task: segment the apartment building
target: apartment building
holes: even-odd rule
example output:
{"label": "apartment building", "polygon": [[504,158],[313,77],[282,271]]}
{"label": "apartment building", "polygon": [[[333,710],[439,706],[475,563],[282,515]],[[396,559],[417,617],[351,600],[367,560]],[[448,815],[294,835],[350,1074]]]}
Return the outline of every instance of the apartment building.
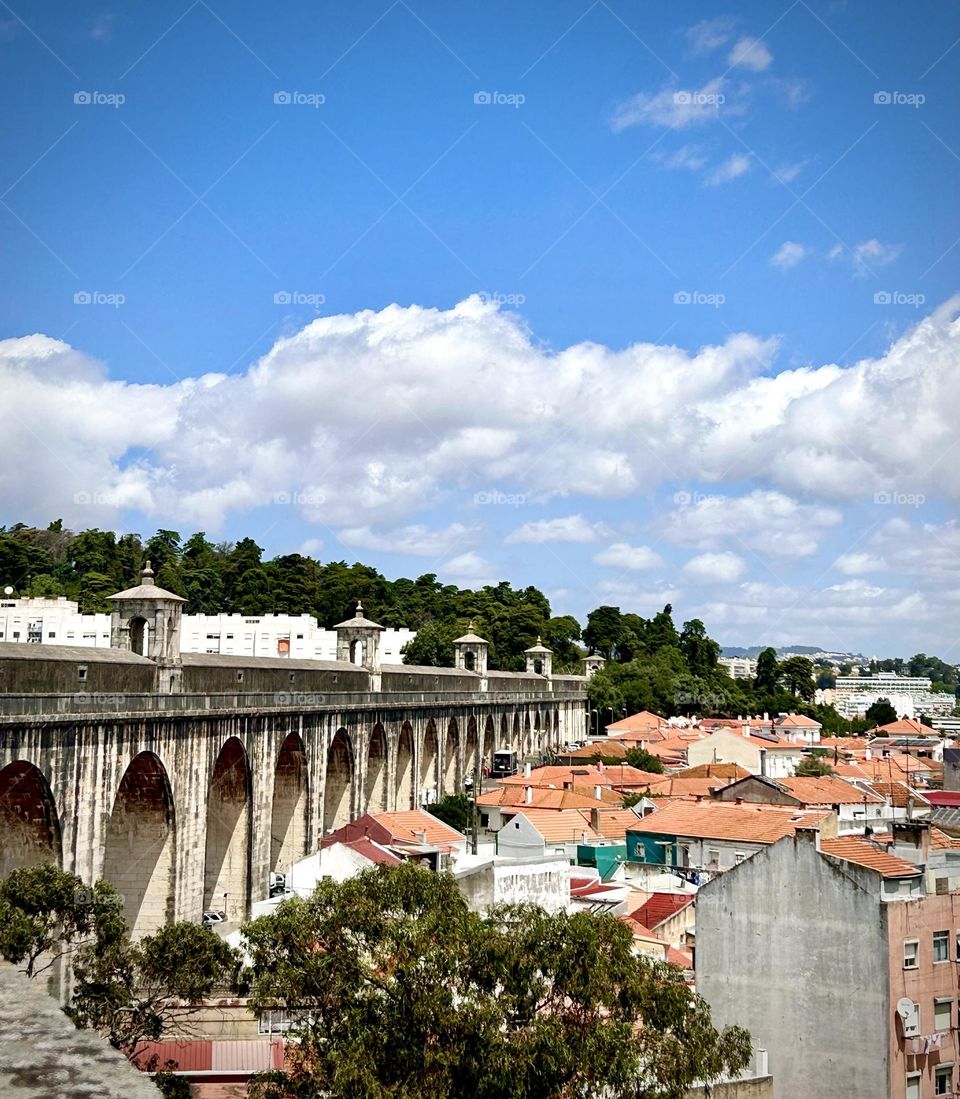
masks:
{"label": "apartment building", "polygon": [[717,1024],[739,1023],[751,1031],[755,1044],[767,1050],[777,1099],[847,1099],[851,1096],[897,1099],[925,1099],[954,1095],[959,1085],[957,1032],[960,1021],[960,852],[953,841],[924,822],[894,823],[892,842],[884,846],[856,836],[829,839],[804,829],[770,846],[702,887],[697,897],[697,988],[709,1003]]}

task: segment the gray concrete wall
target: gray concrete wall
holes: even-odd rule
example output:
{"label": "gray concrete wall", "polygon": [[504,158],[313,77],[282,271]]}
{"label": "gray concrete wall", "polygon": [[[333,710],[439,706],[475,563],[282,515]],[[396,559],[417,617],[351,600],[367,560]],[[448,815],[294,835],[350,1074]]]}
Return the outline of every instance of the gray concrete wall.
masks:
{"label": "gray concrete wall", "polygon": [[812,838],[802,836],[779,841],[704,886],[698,895],[696,917],[696,970],[698,991],[707,999],[717,1025],[740,1024],[750,1031],[755,1045],[767,1049],[776,1099],[848,1099],[852,1096],[888,1096],[888,994],[886,934],[881,900],[817,852]]}
{"label": "gray concrete wall", "polygon": [[[685,1099],[774,1099],[774,1080],[770,1075],[747,1080],[717,1083],[709,1087],[701,1086],[688,1090]],[[820,1094],[812,1084],[813,1090],[807,1092],[809,1096]]]}

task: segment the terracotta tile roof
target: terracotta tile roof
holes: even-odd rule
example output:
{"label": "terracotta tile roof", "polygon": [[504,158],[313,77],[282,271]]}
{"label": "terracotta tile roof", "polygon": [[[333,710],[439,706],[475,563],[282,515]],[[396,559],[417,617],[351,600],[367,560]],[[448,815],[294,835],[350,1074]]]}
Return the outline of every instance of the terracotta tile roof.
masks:
{"label": "terracotta tile roof", "polygon": [[924,738],[938,738],[939,734],[935,730],[924,725],[916,719],[910,718],[902,718],[882,726],[877,726],[867,732],[875,735],[892,736],[916,736]]}
{"label": "terracotta tile roof", "polygon": [[684,970],[692,970],[694,967],[694,959],[691,953],[668,946],[666,960],[670,963]]}
{"label": "terracotta tile roof", "polygon": [[363,837],[358,839],[346,842],[342,845],[347,847],[359,854],[374,864],[392,866],[401,864],[403,860],[385,849],[368,837]]}
{"label": "terracotta tile roof", "polygon": [[657,943],[661,944],[666,948],[665,953],[668,953],[669,949],[663,941],[655,933],[638,922],[629,915],[622,915],[617,918],[626,923],[635,938],[648,942]]}
{"label": "terracotta tile roof", "polygon": [[[607,804],[622,805],[622,797],[607,788],[601,788],[601,797],[599,801],[593,797],[593,788],[585,787],[575,790],[546,787],[533,787],[501,786],[484,792],[475,799],[477,805],[481,807],[499,807],[503,810],[528,807],[558,811],[575,808],[591,808],[597,805]],[[528,801],[527,788],[530,792]]]}
{"label": "terracotta tile roof", "polygon": [[649,779],[651,773],[635,768],[628,764],[617,764],[608,765],[545,766],[532,769],[530,776],[526,777],[522,774],[507,777],[502,780],[503,785],[521,786],[525,785],[560,788],[568,786],[597,785],[615,787],[642,787]]}
{"label": "terracotta tile roof", "polygon": [[915,807],[927,806],[931,804],[923,794],[901,781],[888,782],[874,781],[866,784],[881,797],[895,807],[906,808],[911,800]]}
{"label": "terracotta tile roof", "polygon": [[607,742],[588,744],[574,751],[558,753],[564,758],[572,762],[581,760],[589,761],[599,754],[609,757],[625,758],[629,746],[619,739],[612,739]]}
{"label": "terracotta tile roof", "polygon": [[842,751],[863,751],[867,746],[867,738],[859,737],[823,737],[822,735],[818,745],[822,748],[838,749]]}
{"label": "terracotta tile roof", "polygon": [[790,713],[782,717],[774,718],[774,724],[776,728],[801,728],[818,729],[822,728],[822,724],[805,715],[795,714]]}
{"label": "terracotta tile roof", "polygon": [[591,785],[582,785],[575,783],[569,788],[572,792],[588,799],[593,807],[598,805],[614,807],[622,806],[624,796],[623,792],[610,787],[602,786],[600,792],[600,799],[596,799],[596,787]]}
{"label": "terracotta tile roof", "polygon": [[705,763],[676,772],[674,778],[700,778],[723,779],[734,781],[751,776],[751,772],[735,763]]}
{"label": "terracotta tile roof", "polygon": [[930,791],[925,793],[926,800],[933,806],[944,807],[960,807],[960,792],[952,791]]}
{"label": "terracotta tile roof", "polygon": [[609,730],[619,732],[642,729],[657,729],[666,722],[661,716],[648,711],[642,711],[605,726]]}
{"label": "terracotta tile roof", "polygon": [[425,810],[408,810],[373,814],[374,819],[390,830],[394,838],[398,841],[414,844],[424,842],[419,838],[418,833],[425,833],[425,842],[430,845],[441,845],[462,842],[466,837]]}
{"label": "terracotta tile roof", "polygon": [[725,784],[721,781],[715,778],[682,777],[678,775],[671,776],[652,776],[645,790],[652,796],[660,796],[673,797],[690,795],[704,797],[709,797],[712,789]]}
{"label": "terracotta tile roof", "polygon": [[934,827],[930,829],[930,847],[936,849],[955,849],[960,848],[960,838],[951,837],[945,832],[938,828]]}
{"label": "terracotta tile roof", "polygon": [[694,903],[695,894],[683,894],[660,892],[651,895],[649,899],[630,914],[630,918],[635,919],[642,924],[654,930],[664,922]]}
{"label": "terracotta tile roof", "polygon": [[521,816],[530,822],[547,842],[580,843],[584,837],[588,840],[596,840],[604,837],[592,828],[582,812],[576,809],[559,811],[545,810],[533,808],[522,811],[512,818],[513,822]]}
{"label": "terracotta tile roof", "polygon": [[[625,840],[626,830],[635,828],[641,819],[630,809],[604,809],[597,814],[597,828],[604,838],[612,840]],[[590,823],[594,820],[590,810],[581,810],[582,814],[586,823]]]}
{"label": "terracotta tile roof", "polygon": [[776,780],[783,787],[806,805],[822,805],[861,804],[865,802],[882,803],[885,799],[878,794],[870,793],[858,788],[844,779],[831,776],[795,776]]}
{"label": "terracotta tile roof", "polygon": [[798,827],[812,827],[831,814],[819,810],[807,811],[786,807],[750,804],[738,805],[720,802],[693,802],[675,801],[652,812],[642,819],[632,831],[643,833],[770,844],[785,836],[794,834]]}
{"label": "terracotta tile roof", "polygon": [[846,836],[833,839],[822,839],[820,845],[821,853],[873,870],[887,878],[897,878],[914,877],[921,872],[917,866],[903,859],[893,855],[860,837],[854,836]]}

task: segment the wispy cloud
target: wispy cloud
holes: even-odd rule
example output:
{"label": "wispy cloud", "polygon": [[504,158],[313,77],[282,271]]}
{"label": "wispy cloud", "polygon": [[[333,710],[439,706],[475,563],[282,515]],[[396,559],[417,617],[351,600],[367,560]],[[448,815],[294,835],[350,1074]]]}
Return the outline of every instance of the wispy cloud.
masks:
{"label": "wispy cloud", "polygon": [[746,69],[755,72],[761,72],[767,69],[773,60],[773,55],[762,40],[750,36],[746,36],[739,39],[734,45],[727,56],[730,65]]}
{"label": "wispy cloud", "polygon": [[752,161],[747,154],[735,153],[730,156],[711,173],[705,181],[708,186],[718,186],[734,180],[747,173],[750,169]]}
{"label": "wispy cloud", "polygon": [[704,54],[717,49],[726,44],[733,37],[734,20],[726,15],[717,18],[701,20],[686,31],[686,38],[694,54]]}
{"label": "wispy cloud", "polygon": [[783,242],[779,248],[770,258],[770,264],[781,270],[788,270],[797,266],[808,255],[808,249],[803,244],[789,240]]}
{"label": "wispy cloud", "polygon": [[672,87],[664,88],[653,94],[641,92],[617,106],[610,123],[613,132],[620,132],[630,127],[642,124],[677,129],[683,129],[715,121],[721,108],[728,114],[739,112],[733,104],[727,104],[724,80],[719,77],[711,80],[699,88],[679,89]]}

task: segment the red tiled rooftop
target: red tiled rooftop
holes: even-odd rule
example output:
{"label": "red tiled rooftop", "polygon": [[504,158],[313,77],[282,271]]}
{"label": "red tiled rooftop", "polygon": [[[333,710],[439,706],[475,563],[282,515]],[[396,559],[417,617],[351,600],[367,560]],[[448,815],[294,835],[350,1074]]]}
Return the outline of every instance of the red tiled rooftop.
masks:
{"label": "red tiled rooftop", "polygon": [[638,822],[633,831],[645,833],[709,839],[724,839],[762,844],[770,844],[785,836],[794,834],[797,828],[813,827],[830,814],[820,810],[805,810],[755,804],[738,805],[720,802],[687,802],[675,801],[662,808],[658,808]]}
{"label": "red tiled rooftop", "polygon": [[887,878],[897,878],[914,877],[920,873],[919,867],[886,851],[858,836],[846,836],[832,839],[822,839],[820,845],[821,853],[873,870]]}
{"label": "red tiled rooftop", "polygon": [[631,919],[635,919],[643,925],[654,930],[666,920],[672,917],[694,902],[694,894],[662,893],[653,893],[649,899],[630,914]]}

